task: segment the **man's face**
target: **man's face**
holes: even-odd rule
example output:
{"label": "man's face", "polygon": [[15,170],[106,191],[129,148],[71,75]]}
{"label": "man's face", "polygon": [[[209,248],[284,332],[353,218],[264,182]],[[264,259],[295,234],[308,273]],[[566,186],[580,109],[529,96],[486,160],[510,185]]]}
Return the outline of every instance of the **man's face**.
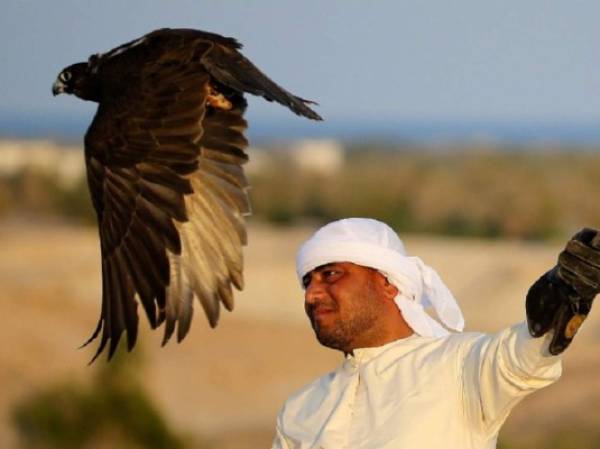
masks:
{"label": "man's face", "polygon": [[325,346],[347,352],[359,347],[369,346],[377,332],[376,323],[382,314],[381,298],[382,292],[377,277],[385,278],[376,270],[347,262],[340,262],[328,264],[318,267],[304,276],[303,281],[305,289],[305,310],[310,320],[318,341]]}

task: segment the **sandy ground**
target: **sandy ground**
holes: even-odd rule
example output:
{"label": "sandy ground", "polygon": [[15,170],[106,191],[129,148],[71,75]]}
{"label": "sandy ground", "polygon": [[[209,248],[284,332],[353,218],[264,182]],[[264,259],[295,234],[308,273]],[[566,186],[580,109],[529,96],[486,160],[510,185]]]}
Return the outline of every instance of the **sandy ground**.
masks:
{"label": "sandy ground", "polygon": [[[337,353],[320,347],[314,340],[303,313],[301,291],[294,276],[293,259],[298,244],[313,231],[309,228],[275,229],[254,224],[250,230],[250,244],[246,252],[246,290],[236,296],[236,312],[223,315],[217,330],[209,329],[200,313],[196,314],[190,335],[180,344],[172,343],[160,349],[161,332],[150,332],[145,322],[139,339],[144,361],[141,376],[146,386],[172,423],[184,433],[211,442],[220,449],[269,448],[276,412],[289,394],[316,376],[333,368],[341,359]],[[14,403],[29,394],[59,381],[86,382],[97,368],[86,366],[95,348],[76,350],[94,328],[99,310],[100,285],[98,248],[95,230],[25,223],[0,224],[0,315],[3,319],[0,329],[0,447],[16,447],[16,438],[8,417]],[[408,236],[406,242],[409,252],[419,255],[438,270],[461,302],[469,330],[495,331],[524,318],[523,299],[529,285],[543,272],[553,264],[560,247],[550,245],[414,237]],[[581,427],[600,420],[600,313],[595,309],[574,345],[565,356],[565,370],[562,381],[525,400],[515,411],[503,431],[506,436],[532,437],[567,421]]]}

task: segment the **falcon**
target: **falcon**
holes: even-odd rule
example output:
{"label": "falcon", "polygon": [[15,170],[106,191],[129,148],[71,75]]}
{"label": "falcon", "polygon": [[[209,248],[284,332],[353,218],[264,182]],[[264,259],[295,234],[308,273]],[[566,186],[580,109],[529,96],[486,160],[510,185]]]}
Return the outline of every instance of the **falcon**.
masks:
{"label": "falcon", "polygon": [[247,104],[244,95],[248,93],[282,104],[298,115],[318,121],[322,118],[307,105],[314,102],[293,95],[272,81],[239,52],[242,46],[235,39],[193,29],[160,29],[105,53],[91,56],[88,61],[70,65],[61,71],[52,88],[53,94],[67,93],[100,104],[85,137],[85,159],[88,184],[98,221],[102,266],[102,305],[97,327],[84,346],[101,336],[93,361],[108,347],[108,360],[112,357],[125,331],[129,351],[135,346],[138,330],[137,306],[141,303],[152,329],[164,324],[163,346],[175,332],[179,342],[189,332],[195,297],[199,301],[211,326],[216,326],[222,304],[229,312],[234,308],[233,288],[243,289],[242,246],[246,244],[245,216],[249,214],[248,183],[241,166],[247,161],[244,114]]}

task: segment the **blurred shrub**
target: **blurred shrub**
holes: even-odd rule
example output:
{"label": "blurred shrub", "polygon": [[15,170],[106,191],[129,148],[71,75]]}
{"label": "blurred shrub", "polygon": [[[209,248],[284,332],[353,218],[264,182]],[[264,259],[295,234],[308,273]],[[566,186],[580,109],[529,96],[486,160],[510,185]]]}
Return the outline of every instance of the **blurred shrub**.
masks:
{"label": "blurred shrub", "polygon": [[124,356],[118,353],[110,363],[100,362],[91,385],[87,387],[70,383],[55,386],[36,393],[15,406],[13,412],[13,421],[21,438],[23,447],[29,449],[119,448],[182,449],[184,444],[168,425],[157,406],[150,399],[137,380],[138,365],[132,363],[132,353]]}
{"label": "blurred shrub", "polygon": [[528,440],[527,435],[520,439],[513,436],[509,438],[505,438],[501,437],[498,442],[497,449],[591,449],[600,449],[600,430],[597,428],[582,428],[576,430],[572,428],[562,428],[558,429],[553,429],[548,432],[542,437],[538,437],[533,441]]}
{"label": "blurred shrub", "polygon": [[[324,173],[301,169],[297,159],[284,151],[266,152],[267,162],[249,176],[252,187],[250,194],[255,215],[260,219],[280,225],[290,225],[305,219],[321,222],[348,216],[366,216],[384,220],[399,231],[435,233],[453,236],[473,236],[489,238],[505,237],[542,240],[570,234],[582,226],[600,226],[600,210],[595,201],[600,195],[600,153],[589,151],[529,151],[525,148],[493,151],[475,148],[436,151],[429,149],[362,146],[348,150],[343,167]],[[95,217],[85,179],[66,185],[59,183],[59,177],[53,174],[27,170],[7,178],[0,178],[0,214],[18,213],[59,216],[67,220],[83,223],[95,223]]]}
{"label": "blurred shrub", "polygon": [[96,214],[93,208],[90,195],[88,189],[87,180],[81,179],[74,185],[67,187],[61,187],[57,189],[56,194],[51,203],[54,211],[60,215],[68,219],[79,223],[92,224],[96,224]]}
{"label": "blurred shrub", "polygon": [[306,217],[320,222],[348,216],[367,216],[385,221],[400,231],[423,232],[459,236],[472,236],[492,238],[503,237],[530,239],[548,239],[570,233],[582,226],[600,226],[600,211],[595,200],[600,194],[600,153],[584,152],[479,151],[475,149],[443,152],[425,151],[395,151],[370,149],[349,151],[344,169],[328,176],[313,174],[299,170],[291,158],[275,157],[268,166],[251,178],[252,187],[251,194],[255,215],[268,221],[289,224]]}
{"label": "blurred shrub", "polygon": [[5,215],[11,214],[41,216],[57,216],[72,222],[85,223],[95,223],[95,216],[87,186],[87,181],[83,178],[72,184],[61,184],[57,177],[51,173],[27,169],[7,177],[0,179],[0,214]]}

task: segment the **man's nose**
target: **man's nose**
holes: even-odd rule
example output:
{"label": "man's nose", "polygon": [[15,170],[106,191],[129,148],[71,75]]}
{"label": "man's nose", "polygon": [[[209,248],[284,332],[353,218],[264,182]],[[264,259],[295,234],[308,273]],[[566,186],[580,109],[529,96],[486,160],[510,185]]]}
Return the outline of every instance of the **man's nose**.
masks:
{"label": "man's nose", "polygon": [[308,304],[313,304],[320,300],[325,294],[324,288],[324,284],[315,279],[312,279],[308,285],[305,290],[305,302]]}

